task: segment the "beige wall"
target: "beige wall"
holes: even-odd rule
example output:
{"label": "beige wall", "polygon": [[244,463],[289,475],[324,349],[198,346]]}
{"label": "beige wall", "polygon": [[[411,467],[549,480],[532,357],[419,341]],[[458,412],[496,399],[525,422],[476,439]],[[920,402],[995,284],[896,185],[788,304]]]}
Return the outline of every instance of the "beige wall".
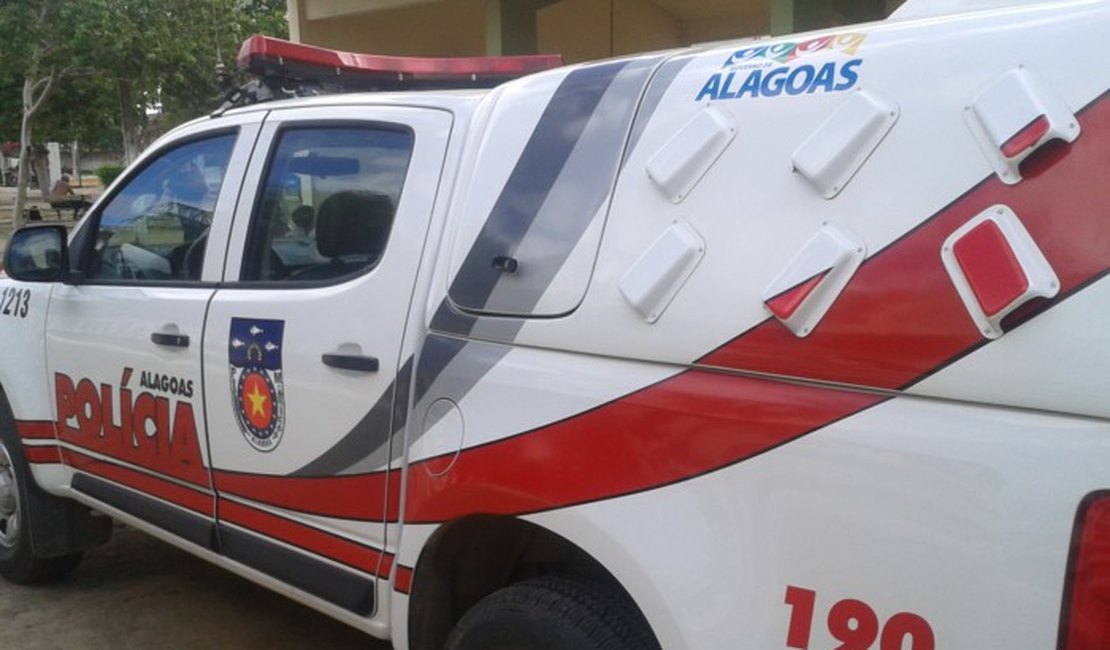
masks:
{"label": "beige wall", "polygon": [[563,0],[537,12],[537,49],[539,53],[551,53],[562,54],[565,62],[572,62],[611,57],[610,37],[611,29],[609,3],[595,0]]}
{"label": "beige wall", "polygon": [[613,52],[618,55],[646,51],[673,48],[682,45],[681,33],[683,25],[672,14],[644,0],[613,0]]}
{"label": "beige wall", "polygon": [[[479,56],[498,52],[528,53],[532,39],[528,22],[533,7],[539,7],[535,12],[535,51],[562,54],[568,63],[632,53],[771,33],[773,10],[781,33],[793,31],[791,27],[824,26],[821,16],[833,7],[896,7],[903,0],[558,0],[544,6],[547,0],[289,0],[291,36],[294,40],[336,49],[413,56]],[[329,16],[312,20],[308,16]]]}
{"label": "beige wall", "polygon": [[306,18],[312,20],[391,9],[433,2],[439,2],[443,0],[312,0],[306,4]]}
{"label": "beige wall", "polygon": [[293,34],[302,42],[343,50],[407,56],[481,56],[486,54],[485,13],[485,0],[450,0],[370,13],[362,13],[318,20],[306,20],[302,1],[299,6],[299,34]]}
{"label": "beige wall", "polygon": [[742,3],[747,6],[738,6],[736,12],[728,16],[705,18],[683,22],[681,36],[683,44],[691,44],[770,34],[771,8],[770,3]]}
{"label": "beige wall", "polygon": [[563,0],[537,11],[537,48],[540,53],[562,53],[567,63],[638,52],[672,48],[701,42],[764,34],[769,32],[770,8],[768,4],[736,0],[729,14],[683,20],[645,0],[603,0]]}

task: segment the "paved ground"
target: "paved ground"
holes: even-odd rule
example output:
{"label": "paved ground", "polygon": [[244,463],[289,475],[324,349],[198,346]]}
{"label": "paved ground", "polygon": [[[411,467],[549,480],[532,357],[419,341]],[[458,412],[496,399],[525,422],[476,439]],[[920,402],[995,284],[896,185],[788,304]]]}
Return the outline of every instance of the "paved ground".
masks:
{"label": "paved ground", "polygon": [[110,544],[88,553],[74,574],[64,582],[46,587],[26,588],[0,582],[0,650],[145,650],[150,649],[283,650],[325,648],[329,650],[386,650],[390,647],[359,632],[137,531],[118,526]]}

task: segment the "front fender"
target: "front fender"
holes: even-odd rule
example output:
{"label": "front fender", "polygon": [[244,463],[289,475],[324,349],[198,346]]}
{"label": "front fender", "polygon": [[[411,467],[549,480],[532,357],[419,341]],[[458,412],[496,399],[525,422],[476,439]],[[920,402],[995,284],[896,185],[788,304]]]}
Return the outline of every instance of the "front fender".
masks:
{"label": "front fender", "polygon": [[[22,282],[0,274],[0,351],[0,384],[14,420],[14,427],[21,440],[49,441],[54,439],[53,423],[55,418],[54,392],[46,369],[45,331],[53,284]],[[36,481],[45,490],[56,493],[65,486],[65,472],[54,471],[59,466],[54,464],[32,464],[31,469]],[[40,446],[39,454],[45,453]]]}

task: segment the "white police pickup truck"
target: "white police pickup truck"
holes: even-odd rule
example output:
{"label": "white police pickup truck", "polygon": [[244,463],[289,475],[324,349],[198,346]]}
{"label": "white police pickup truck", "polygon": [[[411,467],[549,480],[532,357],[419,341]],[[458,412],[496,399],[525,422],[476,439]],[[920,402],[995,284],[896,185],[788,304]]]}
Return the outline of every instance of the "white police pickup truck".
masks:
{"label": "white police pickup truck", "polygon": [[792,37],[738,42],[539,71],[488,90],[428,89],[496,81],[550,64],[550,60],[412,61],[339,53],[255,37],[242,58],[264,78],[231,102],[341,86],[396,90],[249,103],[185,125],[157,142],[109,189],[72,233],[46,225],[13,234],[0,287],[0,573],[20,583],[60,576],[106,535],[103,512],[403,648],[1005,650],[1108,650],[1110,641],[1110,1],[910,0],[887,21]]}

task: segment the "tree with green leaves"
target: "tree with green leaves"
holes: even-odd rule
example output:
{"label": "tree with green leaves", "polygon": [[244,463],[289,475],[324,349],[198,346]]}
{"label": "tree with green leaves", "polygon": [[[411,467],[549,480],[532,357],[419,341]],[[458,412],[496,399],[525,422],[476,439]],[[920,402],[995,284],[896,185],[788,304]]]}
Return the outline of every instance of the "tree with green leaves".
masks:
{"label": "tree with green leaves", "polygon": [[153,114],[173,124],[218,106],[219,92],[215,71],[217,65],[234,58],[240,44],[248,35],[257,32],[283,36],[287,31],[284,2],[275,0],[153,0],[122,2],[118,0],[82,0],[90,19],[76,26],[78,37],[85,42],[95,43],[93,64],[111,74],[119,104],[119,118],[125,160],[130,162],[138,153]]}
{"label": "tree with green leaves", "polygon": [[27,2],[4,0],[0,5],[0,32],[5,34],[4,44],[7,50],[4,59],[17,64],[12,67],[23,71],[20,93],[20,144],[17,194],[14,207],[15,227],[22,225],[22,210],[25,202],[30,163],[34,118],[44,107],[60,80],[75,70],[73,48],[77,43],[68,39],[68,34],[56,28],[73,19],[72,5],[59,1]]}
{"label": "tree with green leaves", "polygon": [[[215,71],[217,64],[233,60],[243,39],[254,33],[286,36],[285,0],[0,0],[0,59],[6,63],[0,77],[0,101],[19,88],[20,177],[15,208],[16,225],[20,224],[26,197],[29,160],[36,124],[48,125],[53,140],[103,139],[104,126],[117,126],[126,161],[136,158],[155,115],[170,125],[213,109],[222,101]],[[0,110],[0,125],[11,119],[10,110]],[[40,187],[48,192],[49,180],[40,177]]]}

